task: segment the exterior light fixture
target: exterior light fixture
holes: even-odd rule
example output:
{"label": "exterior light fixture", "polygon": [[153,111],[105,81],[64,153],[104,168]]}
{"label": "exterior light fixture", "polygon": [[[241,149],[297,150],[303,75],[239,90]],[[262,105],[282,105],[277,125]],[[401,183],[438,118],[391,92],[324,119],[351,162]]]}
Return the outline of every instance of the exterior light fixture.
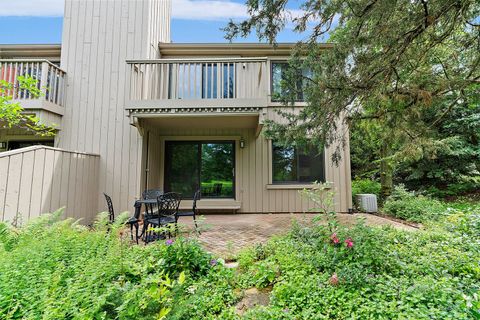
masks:
{"label": "exterior light fixture", "polygon": [[241,149],[245,148],[245,141],[243,137],[242,137],[239,142],[240,144],[240,148],[243,148]]}

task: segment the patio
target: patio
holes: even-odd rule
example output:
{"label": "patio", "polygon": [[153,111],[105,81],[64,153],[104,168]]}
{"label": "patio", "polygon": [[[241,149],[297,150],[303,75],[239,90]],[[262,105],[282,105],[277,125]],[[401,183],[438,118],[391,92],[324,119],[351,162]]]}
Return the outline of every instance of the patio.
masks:
{"label": "patio", "polygon": [[[205,249],[223,258],[228,259],[234,257],[242,248],[259,243],[263,243],[272,236],[288,232],[293,218],[298,221],[308,221],[317,215],[313,214],[210,214],[202,216],[203,221],[200,222],[201,233],[198,237],[198,239]],[[338,214],[338,218],[341,223],[349,225],[354,224],[357,219],[361,217],[365,219],[367,225],[378,226],[389,225],[396,228],[407,230],[416,230],[416,228],[385,218],[370,214],[356,213],[358,214]],[[179,219],[179,224],[184,226],[190,230],[193,228],[193,220],[189,217],[183,217]]]}

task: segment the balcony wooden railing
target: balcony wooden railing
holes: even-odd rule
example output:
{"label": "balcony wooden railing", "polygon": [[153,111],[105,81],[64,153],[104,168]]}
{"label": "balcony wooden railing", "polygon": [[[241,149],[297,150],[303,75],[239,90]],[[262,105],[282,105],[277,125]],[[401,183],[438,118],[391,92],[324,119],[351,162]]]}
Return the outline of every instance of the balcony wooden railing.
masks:
{"label": "balcony wooden railing", "polygon": [[127,107],[171,107],[217,105],[247,105],[260,100],[266,100],[268,92],[267,87],[269,73],[267,69],[266,58],[194,58],[190,59],[127,60],[130,70],[130,93]]}
{"label": "balcony wooden railing", "polygon": [[[41,99],[59,106],[64,106],[64,102],[66,85],[66,73],[56,65],[46,60],[38,59],[4,59],[0,61],[0,80],[4,80],[13,85],[12,89],[4,91],[4,94],[10,96],[15,100],[24,100]],[[41,90],[42,94],[40,97],[35,97],[26,90],[20,88],[18,78],[20,76],[29,76],[37,80],[37,88]]]}

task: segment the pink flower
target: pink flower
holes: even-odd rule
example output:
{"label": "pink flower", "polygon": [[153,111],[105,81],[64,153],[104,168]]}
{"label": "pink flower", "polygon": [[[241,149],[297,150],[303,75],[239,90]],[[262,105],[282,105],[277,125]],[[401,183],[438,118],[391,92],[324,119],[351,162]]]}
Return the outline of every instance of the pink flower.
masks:
{"label": "pink flower", "polygon": [[167,245],[171,245],[175,242],[174,241],[173,239],[169,239],[165,241],[165,244]]}
{"label": "pink flower", "polygon": [[354,244],[353,240],[351,238],[347,238],[344,242],[345,242],[347,248],[352,248]]}
{"label": "pink flower", "polygon": [[338,238],[336,233],[333,233],[330,237],[330,239],[333,243],[335,245],[340,243],[340,239]]}
{"label": "pink flower", "polygon": [[329,279],[329,283],[333,286],[334,286],[338,285],[339,281],[338,277],[336,273],[333,273],[331,277]]}

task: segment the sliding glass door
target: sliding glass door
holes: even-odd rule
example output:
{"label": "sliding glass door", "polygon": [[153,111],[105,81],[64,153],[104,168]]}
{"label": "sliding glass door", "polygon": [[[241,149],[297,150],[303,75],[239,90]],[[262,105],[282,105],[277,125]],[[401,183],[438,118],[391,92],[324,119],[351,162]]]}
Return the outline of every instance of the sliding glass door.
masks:
{"label": "sliding glass door", "polygon": [[234,198],[235,192],[234,176],[235,166],[235,145],[233,141],[166,141],[165,146],[165,183],[164,188],[167,193],[171,191],[181,193],[184,198],[192,198],[196,190],[201,189],[203,198]]}

